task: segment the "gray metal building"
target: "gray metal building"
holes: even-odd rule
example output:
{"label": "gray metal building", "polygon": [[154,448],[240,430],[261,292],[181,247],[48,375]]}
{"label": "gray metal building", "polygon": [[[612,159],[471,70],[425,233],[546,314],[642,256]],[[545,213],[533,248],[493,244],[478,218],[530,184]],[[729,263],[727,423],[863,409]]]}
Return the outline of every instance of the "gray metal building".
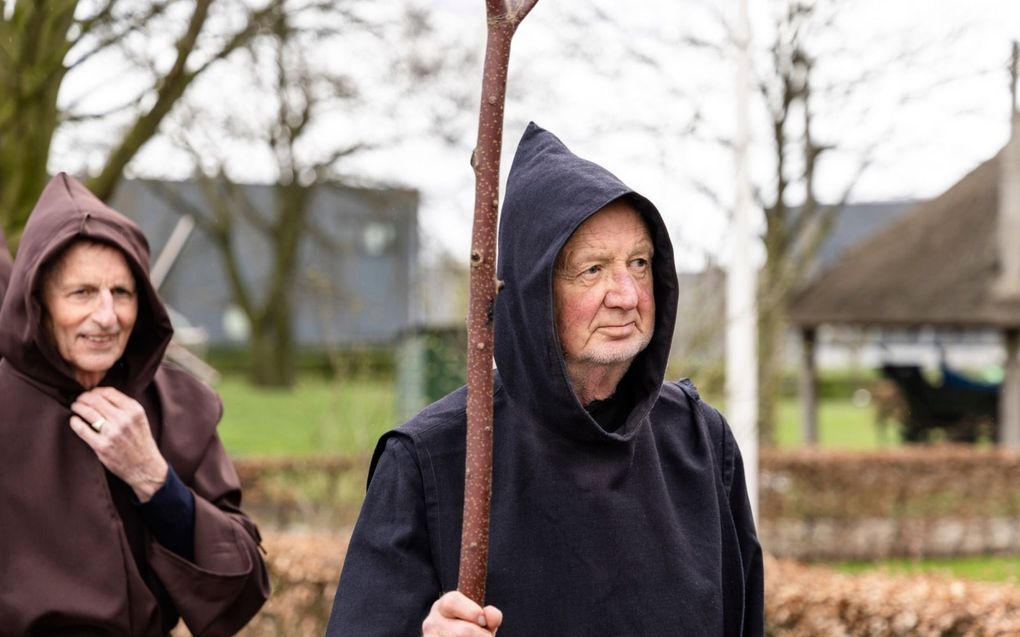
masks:
{"label": "gray metal building", "polygon": [[[391,343],[401,332],[416,322],[415,296],[418,249],[418,193],[412,190],[359,188],[340,185],[322,185],[315,190],[310,205],[309,224],[312,229],[302,238],[293,293],[295,343],[306,346]],[[235,308],[220,257],[211,240],[196,226],[159,289],[165,301],[193,325],[204,328],[212,345],[244,342],[245,322]],[[136,220],[149,239],[154,263],[182,216],[180,201],[205,211],[210,207],[197,182],[162,182],[127,180],[120,186],[110,205]],[[243,276],[254,290],[262,290],[269,275],[269,244],[251,222],[242,222],[232,238],[242,259]],[[268,214],[275,194],[271,185],[244,185],[243,195],[254,211]]]}

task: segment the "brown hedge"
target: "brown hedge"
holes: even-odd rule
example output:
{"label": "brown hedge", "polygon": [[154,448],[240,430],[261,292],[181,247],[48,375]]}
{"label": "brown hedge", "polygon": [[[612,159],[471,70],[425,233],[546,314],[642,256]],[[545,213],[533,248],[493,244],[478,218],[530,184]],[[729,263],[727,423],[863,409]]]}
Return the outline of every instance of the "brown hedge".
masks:
{"label": "brown hedge", "polygon": [[264,530],[285,529],[336,529],[353,526],[364,496],[369,461],[369,457],[307,457],[303,458],[246,458],[236,460],[234,464],[243,487],[243,508]]}
{"label": "brown hedge", "polygon": [[[271,597],[252,621],[238,633],[238,637],[321,637],[325,631],[349,537],[349,532],[286,532],[264,534],[262,543],[273,589]],[[172,637],[192,637],[182,622],[172,632]]]}
{"label": "brown hedge", "polygon": [[[1020,451],[957,445],[911,447],[872,452],[817,450],[786,451],[763,449],[760,455],[760,499],[763,521],[784,518],[858,519],[876,517],[910,517],[1020,515]],[[354,520],[363,495],[368,465],[368,458],[316,457],[302,458],[238,459],[235,464],[245,490],[245,506],[266,513],[259,521],[273,526],[306,525],[302,515],[341,517],[346,523]],[[342,514],[332,511],[338,504],[346,509]]]}
{"label": "brown hedge", "polygon": [[767,549],[777,555],[805,559],[868,559],[904,556],[957,555],[1020,551],[1020,454],[1016,451],[960,445],[910,447],[874,452],[814,450],[790,451],[762,450],[760,465],[760,534]]}
{"label": "brown hedge", "polygon": [[[1020,635],[1020,589],[1013,585],[971,582],[934,575],[891,575],[879,572],[851,575],[766,557],[766,633],[771,637],[1002,637]],[[347,541],[347,535],[303,532],[267,534],[264,544],[275,593],[260,614],[240,633],[241,637],[321,637],[325,629]],[[183,637],[187,633],[179,629],[175,637]]]}
{"label": "brown hedge", "polygon": [[766,619],[767,635],[778,637],[1001,637],[1020,635],[1020,589],[1013,585],[974,582],[933,575],[891,575],[877,572],[853,575],[836,573],[826,568],[804,566],[792,561],[766,558]]}
{"label": "brown hedge", "polygon": [[[923,446],[871,452],[806,450],[798,451],[762,450],[760,465],[760,534],[768,550],[777,555],[802,559],[869,559],[901,556],[954,555],[1020,551],[1020,452],[969,446]],[[236,462],[245,490],[245,507],[264,529],[348,528],[355,521],[364,493],[368,458],[308,458],[300,459],[246,459]]]}
{"label": "brown hedge", "polygon": [[348,533],[291,532],[266,534],[263,541],[273,589],[272,597],[252,622],[240,633],[241,637],[313,636],[320,637],[325,631],[349,537]]}
{"label": "brown hedge", "polygon": [[968,445],[943,445],[939,446],[915,446],[875,452],[817,450],[782,451],[763,449],[760,456],[761,508],[766,517],[820,517],[845,519],[868,517],[903,516],[1020,514],[1020,451],[993,448],[980,448]]}

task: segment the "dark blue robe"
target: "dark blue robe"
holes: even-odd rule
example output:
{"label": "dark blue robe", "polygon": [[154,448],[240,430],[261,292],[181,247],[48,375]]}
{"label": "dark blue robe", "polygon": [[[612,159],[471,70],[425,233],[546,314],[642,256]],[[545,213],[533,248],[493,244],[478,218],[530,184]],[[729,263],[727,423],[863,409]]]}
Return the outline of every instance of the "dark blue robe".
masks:
{"label": "dark blue robe", "polygon": [[[759,636],[763,634],[763,565],[747,496],[741,458],[728,424],[686,383],[663,383],[676,314],[677,286],[671,243],[656,207],[605,170],[572,154],[556,137],[532,123],[522,138],[510,173],[500,229],[499,278],[506,283],[494,306],[495,334],[494,456],[490,552],[486,601],[505,613],[499,636]],[[379,442],[371,468],[367,498],[350,542],[327,636],[417,635],[434,600],[457,585],[463,497],[466,392],[463,388],[432,405]],[[646,220],[655,246],[653,266],[656,319],[652,342],[634,361],[601,417],[580,404],[569,381],[554,321],[553,270],[558,253],[576,228],[604,205],[625,197]]]}

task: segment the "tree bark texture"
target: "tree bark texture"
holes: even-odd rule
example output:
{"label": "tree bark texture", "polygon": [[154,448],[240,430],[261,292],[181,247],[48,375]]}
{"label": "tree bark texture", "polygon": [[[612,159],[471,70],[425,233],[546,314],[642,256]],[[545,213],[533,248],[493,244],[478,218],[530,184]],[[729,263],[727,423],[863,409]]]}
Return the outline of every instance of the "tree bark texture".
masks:
{"label": "tree bark texture", "polygon": [[464,510],[458,588],[462,593],[480,604],[484,602],[489,540],[489,526],[492,471],[493,381],[492,363],[493,349],[492,314],[498,287],[495,275],[497,222],[499,201],[499,181],[506,84],[511,42],[517,27],[535,5],[538,0],[486,0],[487,36],[477,142],[471,159],[476,179],[475,203],[472,236],[468,322],[467,407],[467,431]]}
{"label": "tree bark texture", "polygon": [[12,254],[16,250],[25,221],[34,204],[49,178],[47,166],[52,137],[59,123],[57,95],[66,70],[62,62],[71,45],[66,36],[72,24],[77,0],[37,0],[17,3],[9,15],[0,15],[0,218]]}

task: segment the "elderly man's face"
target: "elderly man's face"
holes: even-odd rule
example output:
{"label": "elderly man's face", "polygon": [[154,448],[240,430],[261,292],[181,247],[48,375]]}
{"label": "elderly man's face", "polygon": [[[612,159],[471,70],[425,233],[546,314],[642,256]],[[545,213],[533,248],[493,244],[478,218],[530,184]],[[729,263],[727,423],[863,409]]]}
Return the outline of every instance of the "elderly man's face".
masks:
{"label": "elderly man's face", "polygon": [[647,346],[653,333],[655,309],[652,269],[653,245],[646,224],[630,203],[620,199],[606,206],[583,223],[568,240],[559,257],[554,278],[557,330],[568,368],[574,371],[593,365],[629,365],[636,355]]}
{"label": "elderly man's face", "polygon": [[137,317],[138,310],[135,280],[123,254],[115,248],[93,243],[76,243],[71,246],[49,272],[44,285],[44,301],[48,315],[47,327],[61,357],[70,364],[78,381],[86,388],[95,387],[123,354]]}

